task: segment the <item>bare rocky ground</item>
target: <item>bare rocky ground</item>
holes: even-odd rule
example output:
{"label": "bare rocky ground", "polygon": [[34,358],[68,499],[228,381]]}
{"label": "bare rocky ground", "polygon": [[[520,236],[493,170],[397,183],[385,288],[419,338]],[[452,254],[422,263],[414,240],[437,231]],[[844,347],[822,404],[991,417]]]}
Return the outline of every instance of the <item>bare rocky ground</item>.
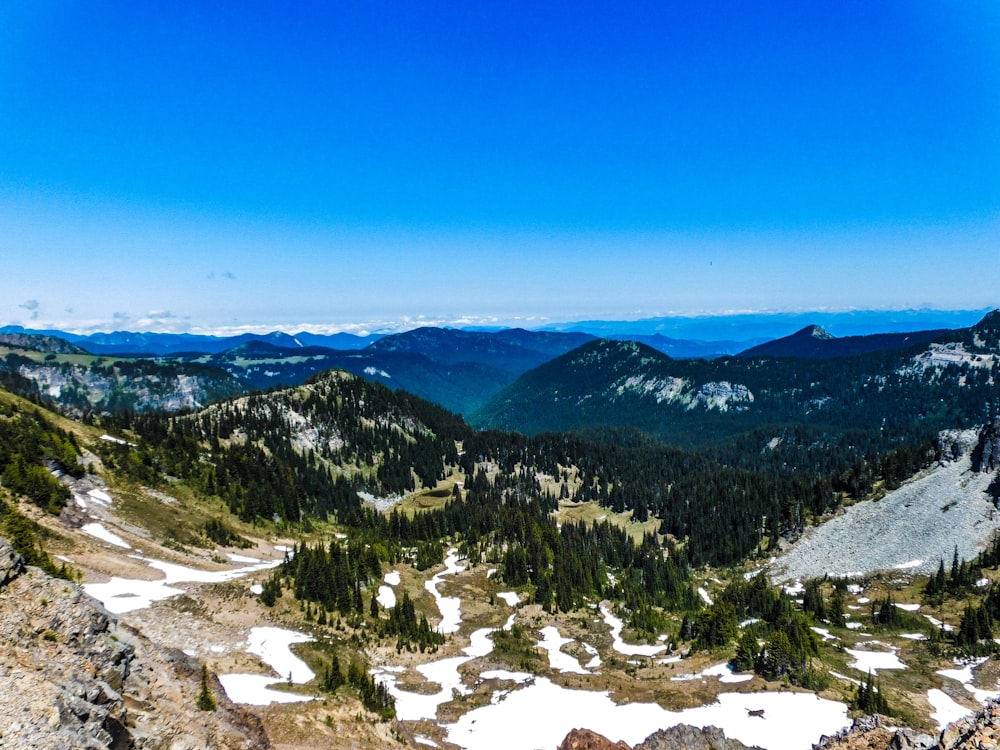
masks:
{"label": "bare rocky ground", "polygon": [[0,576],[0,656],[0,699],[5,721],[0,723],[0,748],[35,748],[53,750],[76,748],[167,748],[181,750],[209,747],[232,749],[271,747],[257,716],[228,701],[217,680],[208,681],[219,705],[214,712],[200,711],[195,704],[201,688],[199,663],[179,651],[158,646],[136,630],[116,621],[75,584],[51,578],[35,568],[26,568],[20,558],[3,543],[0,548],[4,571]]}
{"label": "bare rocky ground", "polygon": [[787,581],[825,576],[861,575],[906,565],[904,569],[911,573],[933,574],[942,559],[949,567],[956,547],[960,558],[971,559],[986,546],[1000,527],[1000,514],[987,490],[993,480],[993,474],[973,471],[971,457],[967,453],[956,460],[939,464],[876,501],[859,502],[821,525],[811,529],[770,567],[773,581]]}

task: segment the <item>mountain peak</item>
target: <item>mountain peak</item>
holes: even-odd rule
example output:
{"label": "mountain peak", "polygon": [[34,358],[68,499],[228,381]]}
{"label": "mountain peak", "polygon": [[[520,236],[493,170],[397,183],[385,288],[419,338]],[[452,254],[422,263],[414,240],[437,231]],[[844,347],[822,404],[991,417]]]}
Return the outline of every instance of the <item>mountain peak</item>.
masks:
{"label": "mountain peak", "polygon": [[978,323],[972,327],[975,329],[1000,328],[1000,309],[994,309],[986,314]]}
{"label": "mountain peak", "polygon": [[834,336],[818,325],[809,325],[792,335],[795,337],[807,337],[819,340],[830,340],[835,338]]}

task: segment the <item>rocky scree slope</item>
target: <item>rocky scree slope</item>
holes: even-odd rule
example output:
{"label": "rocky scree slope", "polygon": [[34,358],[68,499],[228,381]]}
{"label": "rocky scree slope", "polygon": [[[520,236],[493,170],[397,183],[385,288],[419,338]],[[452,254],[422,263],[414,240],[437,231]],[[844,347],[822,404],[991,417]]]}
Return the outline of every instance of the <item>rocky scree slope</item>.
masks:
{"label": "rocky scree slope", "polygon": [[[991,442],[995,430],[992,426],[979,431],[971,430],[943,433],[939,438],[938,453],[942,458],[935,466],[877,500],[854,504],[836,517],[809,531],[772,565],[771,576],[776,581],[822,577],[826,575],[866,574],[874,571],[905,567],[908,573],[932,574],[942,560],[949,563],[956,547],[960,558],[970,560],[987,545],[995,532],[1000,529],[1000,514],[989,489],[999,481],[987,471],[976,471],[975,460]],[[980,461],[980,466],[988,468],[988,462]],[[994,426],[1000,435],[1000,425]]]}
{"label": "rocky scree slope", "polygon": [[0,703],[4,719],[0,724],[0,747],[63,750],[85,748],[193,750],[208,747],[230,750],[271,747],[258,718],[228,700],[217,678],[210,676],[209,685],[219,706],[215,712],[199,711],[195,703],[201,687],[199,664],[178,650],[161,649],[134,630],[121,625],[78,586],[50,577],[30,565],[0,538]]}

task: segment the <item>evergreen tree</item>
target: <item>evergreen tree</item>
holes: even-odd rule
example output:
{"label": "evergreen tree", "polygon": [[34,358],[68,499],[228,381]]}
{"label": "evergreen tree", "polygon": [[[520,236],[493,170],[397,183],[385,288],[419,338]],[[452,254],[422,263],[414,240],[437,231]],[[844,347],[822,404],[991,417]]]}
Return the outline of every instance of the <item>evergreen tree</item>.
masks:
{"label": "evergreen tree", "polygon": [[208,684],[208,674],[207,665],[202,664],[201,669],[201,678],[200,676],[201,688],[196,703],[198,708],[203,711],[214,711],[217,706],[216,702]]}

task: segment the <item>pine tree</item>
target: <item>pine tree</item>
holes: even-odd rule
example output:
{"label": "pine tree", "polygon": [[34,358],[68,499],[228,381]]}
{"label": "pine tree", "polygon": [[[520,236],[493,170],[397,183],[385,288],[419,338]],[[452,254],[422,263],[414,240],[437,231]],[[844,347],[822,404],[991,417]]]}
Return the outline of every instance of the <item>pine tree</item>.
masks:
{"label": "pine tree", "polygon": [[216,702],[212,694],[208,684],[208,674],[207,665],[203,664],[201,667],[201,689],[196,702],[198,708],[203,711],[214,711],[217,706]]}

